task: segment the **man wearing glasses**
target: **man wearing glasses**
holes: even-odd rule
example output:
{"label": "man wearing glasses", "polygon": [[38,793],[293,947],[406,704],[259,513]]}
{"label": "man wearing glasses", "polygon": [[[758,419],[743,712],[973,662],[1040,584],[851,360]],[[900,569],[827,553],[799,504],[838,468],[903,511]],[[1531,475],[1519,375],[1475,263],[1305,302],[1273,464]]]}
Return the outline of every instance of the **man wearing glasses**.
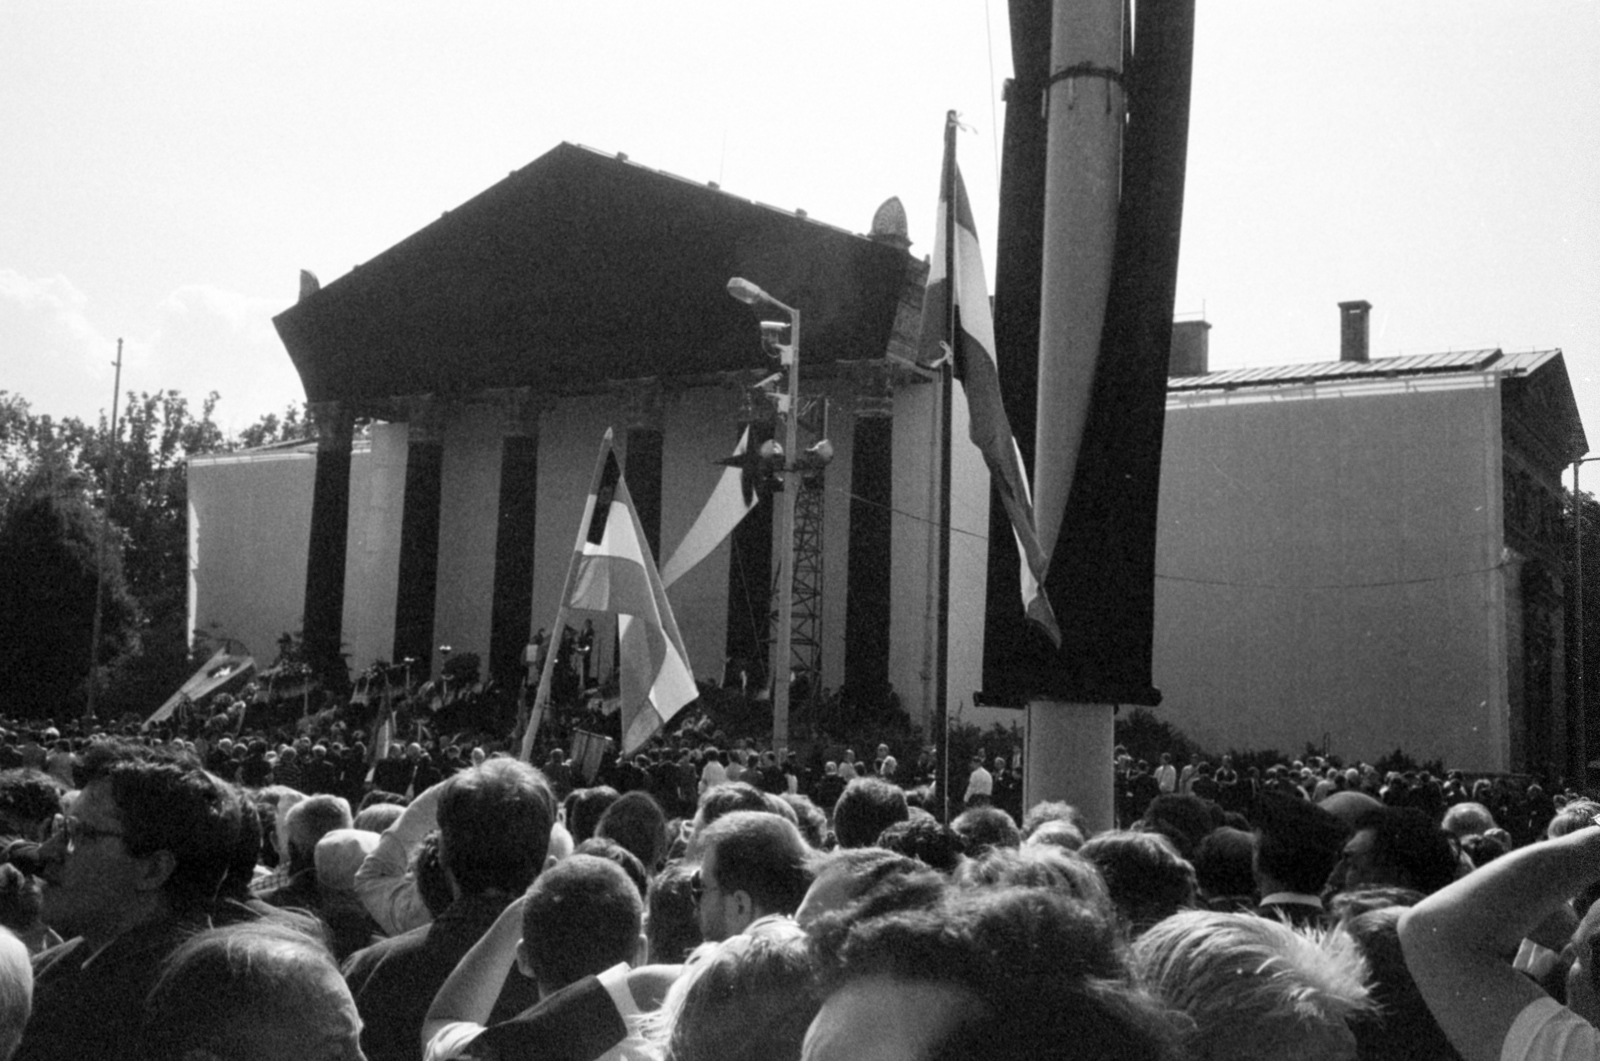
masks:
{"label": "man wearing glasses", "polygon": [[86,756],[84,788],[68,814],[57,816],[51,835],[39,852],[43,865],[42,917],[66,942],[41,954],[35,963],[34,1010],[16,1057],[30,1060],[132,1057],[144,999],[164,958],[189,933],[202,927],[241,835],[241,804],[235,791],[191,761],[136,746],[105,744],[92,747]]}
{"label": "man wearing glasses", "polygon": [[755,920],[774,915],[793,915],[811,884],[810,851],[794,824],[775,814],[753,811],[736,811],[714,820],[696,839],[696,847],[702,852],[701,865],[691,880],[703,940],[716,943],[744,932]]}

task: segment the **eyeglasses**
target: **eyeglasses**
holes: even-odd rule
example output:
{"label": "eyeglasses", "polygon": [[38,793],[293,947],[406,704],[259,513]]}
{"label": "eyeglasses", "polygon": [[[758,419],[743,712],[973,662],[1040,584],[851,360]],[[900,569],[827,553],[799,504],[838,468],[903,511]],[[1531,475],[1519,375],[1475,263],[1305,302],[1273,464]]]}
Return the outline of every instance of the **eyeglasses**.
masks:
{"label": "eyeglasses", "polygon": [[81,845],[105,838],[124,837],[125,833],[119,830],[105,829],[93,826],[75,817],[57,813],[53,818],[50,836],[63,835],[68,848],[73,849]]}
{"label": "eyeglasses", "polygon": [[692,874],[689,881],[690,894],[695,904],[699,904],[708,890],[716,890],[717,885],[707,885],[700,870],[696,869]]}

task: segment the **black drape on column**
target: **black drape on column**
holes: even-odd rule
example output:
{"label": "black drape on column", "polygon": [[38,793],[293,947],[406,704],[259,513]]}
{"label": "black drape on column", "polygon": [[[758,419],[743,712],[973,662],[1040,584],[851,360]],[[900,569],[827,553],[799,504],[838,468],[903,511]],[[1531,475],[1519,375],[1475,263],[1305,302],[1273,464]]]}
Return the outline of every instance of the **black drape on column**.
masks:
{"label": "black drape on column", "polygon": [[[728,665],[724,680],[733,686],[739,683],[741,669],[746,673],[751,693],[764,687],[771,628],[773,576],[772,566],[775,499],[769,496],[753,509],[739,524],[730,537],[727,620],[725,649]],[[750,422],[749,450],[753,452],[775,436],[771,421]]]}
{"label": "black drape on column", "polygon": [[845,634],[844,687],[854,696],[874,703],[887,691],[890,638],[890,595],[893,420],[887,416],[857,416],[853,432],[848,544],[849,551]]}
{"label": "black drape on column", "polygon": [[[402,518],[395,619],[394,662],[413,658],[412,679],[420,681],[431,671],[437,581],[443,445],[434,434],[409,440]],[[420,425],[414,422],[410,430],[421,435]]]}
{"label": "black drape on column", "polygon": [[354,427],[349,410],[336,403],[316,403],[310,409],[318,439],[304,602],[302,638],[306,659],[325,688],[341,691],[349,686],[348,670],[342,654],[342,624],[348,531],[349,480]]}
{"label": "black drape on column", "polygon": [[538,458],[538,436],[512,435],[505,438],[502,453],[493,596],[492,600],[489,672],[503,688],[516,689],[522,676],[522,652],[529,639],[535,550],[535,535]]}
{"label": "black drape on column", "polygon": [[660,536],[662,497],[663,433],[657,428],[631,428],[627,431],[624,474],[646,539],[657,564],[662,562]]}
{"label": "black drape on column", "polygon": [[[1123,152],[1123,181],[1113,273],[1088,419],[1062,528],[1045,584],[1064,636],[1059,652],[1023,620],[1016,551],[1000,505],[992,502],[984,658],[985,695],[1015,704],[1035,696],[1089,703],[1155,704],[1161,697],[1152,682],[1155,541],[1166,384],[1185,175],[1194,0],[1140,0],[1135,37],[1137,49],[1127,62],[1129,117]],[[1043,239],[1046,127],[1040,105],[1050,70],[1051,5],[1012,1],[1011,18],[1015,80],[1008,95],[995,302],[995,328],[1003,399],[1027,465],[1033,468]]]}

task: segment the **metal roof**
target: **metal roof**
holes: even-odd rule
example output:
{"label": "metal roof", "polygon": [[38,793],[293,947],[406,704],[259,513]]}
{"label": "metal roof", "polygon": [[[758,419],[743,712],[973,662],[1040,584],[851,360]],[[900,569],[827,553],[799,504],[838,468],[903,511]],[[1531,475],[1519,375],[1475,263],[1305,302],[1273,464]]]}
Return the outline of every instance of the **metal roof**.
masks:
{"label": "metal roof", "polygon": [[1381,379],[1495,369],[1505,357],[1499,349],[1471,350],[1373,359],[1365,362],[1333,361],[1225,370],[1198,376],[1175,377],[1168,380],[1168,391],[1186,391],[1369,379]]}

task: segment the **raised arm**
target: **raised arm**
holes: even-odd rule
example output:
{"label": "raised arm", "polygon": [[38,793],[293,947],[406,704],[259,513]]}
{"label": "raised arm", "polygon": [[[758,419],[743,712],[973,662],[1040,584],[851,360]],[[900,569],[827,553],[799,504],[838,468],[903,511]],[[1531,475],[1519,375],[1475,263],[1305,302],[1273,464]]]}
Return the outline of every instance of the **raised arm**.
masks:
{"label": "raised arm", "polygon": [[487,931],[461,960],[437,993],[426,1015],[421,1032],[421,1046],[426,1056],[431,1040],[451,1024],[487,1025],[510,968],[516,959],[517,947],[521,939],[523,912],[526,900],[525,896],[510,903]]}
{"label": "raised arm", "polygon": [[[1510,965],[1519,943],[1588,884],[1600,878],[1600,829],[1587,828],[1558,839],[1534,844],[1497,859],[1424,900],[1401,917],[1399,932],[1407,964],[1432,1012],[1459,1052],[1470,1061],[1498,1061],[1512,1027],[1529,1006],[1549,997]],[[1578,1025],[1577,1033],[1593,1032],[1592,1026]]]}
{"label": "raised arm", "polygon": [[411,853],[437,824],[437,804],[446,781],[431,787],[415,798],[396,821],[382,835],[376,849],[363,861],[355,876],[355,890],[363,905],[384,933],[395,935],[429,923],[432,919],[415,881],[407,872]]}

